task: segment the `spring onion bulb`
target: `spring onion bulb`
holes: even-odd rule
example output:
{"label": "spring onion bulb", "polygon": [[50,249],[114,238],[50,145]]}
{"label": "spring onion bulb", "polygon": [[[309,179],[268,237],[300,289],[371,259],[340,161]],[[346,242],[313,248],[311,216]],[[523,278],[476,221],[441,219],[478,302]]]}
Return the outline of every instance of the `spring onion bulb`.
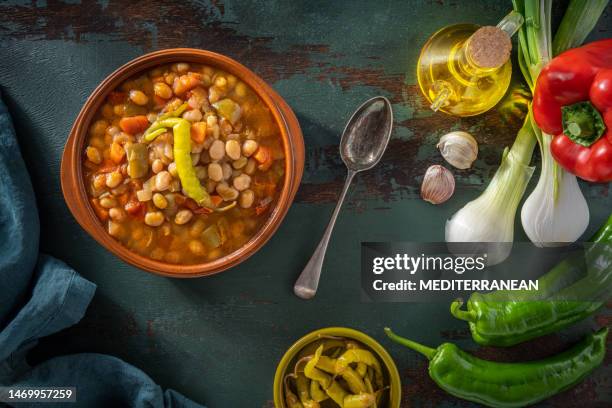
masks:
{"label": "spring onion bulb", "polygon": [[495,265],[506,259],[510,254],[514,237],[514,225],[516,213],[521,200],[534,170],[529,164],[536,142],[529,113],[511,149],[506,148],[503,154],[501,164],[485,191],[476,199],[470,202],[452,216],[446,224],[445,239],[451,252],[465,252],[469,247],[463,245],[453,246],[452,243],[470,242],[479,244],[470,245],[468,250],[473,253],[487,253],[487,265]]}
{"label": "spring onion bulb", "polygon": [[535,188],[525,201],[521,211],[521,220],[525,233],[534,244],[541,247],[545,247],[566,245],[575,241],[583,234],[589,224],[589,210],[585,199],[581,191],[576,178],[573,174],[567,172],[555,162],[550,153],[550,143],[552,136],[542,133],[539,138],[542,155],[542,167],[540,177]]}

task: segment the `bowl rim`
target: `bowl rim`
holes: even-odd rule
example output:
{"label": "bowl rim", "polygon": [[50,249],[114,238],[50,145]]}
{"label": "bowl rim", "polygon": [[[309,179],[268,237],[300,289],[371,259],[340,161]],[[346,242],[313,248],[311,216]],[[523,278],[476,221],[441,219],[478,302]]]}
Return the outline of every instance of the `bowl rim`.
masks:
{"label": "bowl rim", "polygon": [[306,334],[293,343],[283,355],[276,368],[273,385],[273,396],[275,408],[286,408],[285,404],[282,398],[283,377],[289,364],[302,349],[309,344],[319,339],[321,335],[327,335],[347,337],[358,341],[367,346],[379,356],[388,372],[390,383],[390,391],[389,408],[399,408],[401,400],[401,381],[397,367],[393,359],[386,349],[376,340],[363,332],[352,328],[335,326],[315,330]]}
{"label": "bowl rim", "polygon": [[[103,79],[87,98],[74,122],[65,145],[61,165],[61,186],[66,203],[77,222],[103,247],[124,261],[143,270],[165,276],[186,278],[212,275],[226,270],[246,260],[261,248],[271,237],[279,227],[290,206],[297,191],[303,171],[304,159],[304,146],[302,133],[295,115],[286,102],[262,79],[246,67],[231,58],[211,51],[189,48],[173,48],[156,51],[142,55],[125,63]],[[151,259],[132,251],[109,235],[97,218],[90,204],[83,179],[82,164],[82,153],[88,128],[109,93],[126,80],[148,69],[173,62],[188,62],[213,66],[234,75],[249,86],[269,109],[278,127],[282,139],[285,156],[285,174],[282,189],[268,218],[258,231],[243,246],[224,256],[209,262],[188,265],[168,263]]]}

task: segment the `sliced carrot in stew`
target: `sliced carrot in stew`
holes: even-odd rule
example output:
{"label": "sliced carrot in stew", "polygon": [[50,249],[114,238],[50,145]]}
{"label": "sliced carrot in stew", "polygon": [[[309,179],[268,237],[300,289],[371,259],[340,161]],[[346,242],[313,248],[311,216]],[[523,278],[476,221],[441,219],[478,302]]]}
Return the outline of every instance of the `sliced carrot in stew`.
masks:
{"label": "sliced carrot in stew", "polygon": [[211,198],[211,200],[214,206],[216,207],[224,200],[218,195],[212,195]]}
{"label": "sliced carrot in stew", "polygon": [[120,144],[116,142],[112,142],[110,148],[110,158],[114,163],[119,164],[122,162],[125,157],[125,152],[124,148]]}
{"label": "sliced carrot in stew", "polygon": [[202,78],[201,74],[190,72],[188,74],[182,75],[174,80],[173,87],[174,95],[181,96],[188,91],[202,84]]}
{"label": "sliced carrot in stew", "polygon": [[129,134],[135,134],[143,132],[149,127],[149,122],[146,116],[142,115],[137,116],[125,117],[120,120],[119,123],[120,128],[125,132]]}
{"label": "sliced carrot in stew", "polygon": [[205,139],[207,126],[206,122],[197,122],[192,124],[191,129],[191,139],[195,142],[199,144],[203,143]]}

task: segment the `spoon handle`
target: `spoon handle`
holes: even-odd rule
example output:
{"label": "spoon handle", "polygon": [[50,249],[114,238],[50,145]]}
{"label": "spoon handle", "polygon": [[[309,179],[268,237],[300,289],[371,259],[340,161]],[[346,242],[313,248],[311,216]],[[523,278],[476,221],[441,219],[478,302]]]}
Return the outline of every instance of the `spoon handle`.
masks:
{"label": "spoon handle", "polygon": [[303,299],[310,299],[315,296],[317,289],[327,248],[334,226],[342,205],[354,176],[357,173],[349,169],[344,186],[332,215],[331,219],[320,242],[315,250],[313,254],[294,285],[294,291],[295,295]]}

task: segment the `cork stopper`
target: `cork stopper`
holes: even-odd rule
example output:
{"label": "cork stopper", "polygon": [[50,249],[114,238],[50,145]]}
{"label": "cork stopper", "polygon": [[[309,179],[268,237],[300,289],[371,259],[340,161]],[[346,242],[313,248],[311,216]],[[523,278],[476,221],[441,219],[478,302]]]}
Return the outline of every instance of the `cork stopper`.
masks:
{"label": "cork stopper", "polygon": [[471,61],[479,67],[484,68],[496,68],[501,66],[507,62],[510,57],[512,47],[510,38],[506,32],[499,28],[494,26],[485,26],[478,29],[471,37],[468,44],[467,52]]}

